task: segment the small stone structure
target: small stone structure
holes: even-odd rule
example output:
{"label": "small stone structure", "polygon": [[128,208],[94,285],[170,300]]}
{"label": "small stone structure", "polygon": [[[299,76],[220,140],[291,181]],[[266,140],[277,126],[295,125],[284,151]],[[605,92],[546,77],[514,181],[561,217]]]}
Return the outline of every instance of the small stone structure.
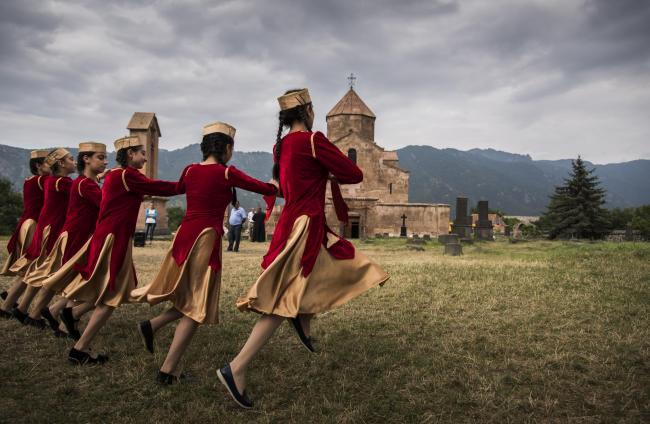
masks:
{"label": "small stone structure", "polygon": [[[161,133],[155,113],[149,112],[135,112],[127,126],[130,132],[130,135],[139,137],[145,147],[147,158],[147,162],[140,171],[149,178],[157,179],[159,139]],[[167,198],[155,196],[145,196],[138,215],[138,220],[136,226],[136,231],[144,231],[145,225],[145,210],[152,202],[157,212],[157,219],[155,231],[155,235],[165,235],[170,234],[166,207]]]}
{"label": "small stone structure", "polygon": [[462,255],[462,247],[459,236],[456,234],[447,234],[449,235],[440,236],[439,239],[440,241],[440,237],[443,237],[444,243],[444,255],[457,256]]}
{"label": "small stone structure", "polygon": [[452,225],[452,233],[457,234],[461,238],[468,238],[472,237],[472,219],[471,215],[468,215],[468,198],[464,197],[457,197],[456,202],[456,217]]}
{"label": "small stone structure", "polygon": [[493,229],[492,222],[488,218],[488,201],[483,200],[478,202],[478,212],[479,218],[475,228],[475,238],[479,240],[494,241],[493,233]]}

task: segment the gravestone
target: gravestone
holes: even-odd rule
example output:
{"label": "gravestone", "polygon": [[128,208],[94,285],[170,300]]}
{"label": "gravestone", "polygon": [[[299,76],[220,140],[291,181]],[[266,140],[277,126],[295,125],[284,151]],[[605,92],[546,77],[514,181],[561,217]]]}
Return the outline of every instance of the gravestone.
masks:
{"label": "gravestone", "polygon": [[626,226],[624,240],[627,241],[634,241],[634,234],[633,227],[631,222],[628,222]]}
{"label": "gravestone", "polygon": [[445,244],[444,251],[444,255],[457,256],[462,255],[462,245],[459,243],[447,243],[449,244]]}
{"label": "gravestone", "polygon": [[475,238],[478,240],[482,240],[493,241],[493,226],[491,221],[489,220],[488,215],[489,211],[488,206],[488,201],[483,200],[478,202],[478,221],[475,228]]}
{"label": "gravestone", "polygon": [[400,218],[402,219],[402,225],[400,228],[400,237],[407,237],[407,232],[406,221],[407,217],[404,213]]}
{"label": "gravestone", "polygon": [[456,202],[456,217],[452,225],[452,233],[459,235],[461,238],[470,237],[472,236],[472,228],[471,215],[468,215],[468,199],[465,197],[457,197]]}
{"label": "gravestone", "polygon": [[425,234],[424,236],[423,234],[423,238],[425,241],[429,241],[431,240],[431,236],[429,234]]}

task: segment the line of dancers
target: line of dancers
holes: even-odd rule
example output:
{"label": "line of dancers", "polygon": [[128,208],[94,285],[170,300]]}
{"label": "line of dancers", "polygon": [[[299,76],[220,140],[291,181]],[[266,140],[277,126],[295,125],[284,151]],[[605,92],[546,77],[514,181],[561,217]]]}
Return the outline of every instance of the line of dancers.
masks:
{"label": "line of dancers", "polygon": [[[8,291],[1,294],[0,315],[40,329],[49,328],[56,337],[69,337],[76,342],[67,355],[71,364],[104,364],[109,356],[94,350],[93,342],[115,309],[126,303],[171,304],[162,314],[136,324],[147,352],[154,353],[156,332],[169,323],[179,321],[170,346],[156,379],[162,384],[173,384],[185,378],[178,366],[199,325],[218,323],[221,279],[223,223],[226,207],[236,202],[236,188],[263,194],[270,214],[277,196],[285,201],[258,279],[236,303],[237,309],[261,314],[240,352],[217,371],[217,377],[237,404],[246,409],[254,406],[246,391],[246,374],[249,365],[283,321],[287,320],[308,352],[315,352],[310,329],[312,316],[343,304],[373,287],[383,284],[390,277],[376,264],[328,228],[325,218],[325,191],[329,182],[338,219],[347,223],[347,209],[338,185],[361,183],[363,172],[320,132],[311,132],[315,112],[307,89],[289,90],[279,98],[279,122],[274,151],[273,180],[266,184],[227,164],[234,151],[235,127],[221,121],[205,125],[200,146],[203,162],[187,165],[176,182],[149,179],[140,172],[147,159],[140,137],[124,137],[115,141],[117,168],[107,170],[106,145],[94,142],[80,143],[76,161],[65,148],[32,151],[29,164],[32,176],[25,180],[23,191],[24,210],[7,247],[9,255],[0,275],[16,276]],[[145,195],[168,196],[186,194],[188,209],[154,280],[139,288],[132,258],[133,236],[141,203]],[[83,331],[78,326],[83,314],[91,314]],[[69,176],[77,170],[79,176],[73,181]]]}

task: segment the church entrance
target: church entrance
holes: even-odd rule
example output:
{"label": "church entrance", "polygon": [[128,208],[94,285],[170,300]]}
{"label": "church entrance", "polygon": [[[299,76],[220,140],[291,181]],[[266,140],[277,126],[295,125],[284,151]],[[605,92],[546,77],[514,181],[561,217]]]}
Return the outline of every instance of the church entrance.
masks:
{"label": "church entrance", "polygon": [[358,239],[360,235],[359,226],[359,220],[357,219],[355,220],[351,220],[350,225],[350,238],[354,239]]}

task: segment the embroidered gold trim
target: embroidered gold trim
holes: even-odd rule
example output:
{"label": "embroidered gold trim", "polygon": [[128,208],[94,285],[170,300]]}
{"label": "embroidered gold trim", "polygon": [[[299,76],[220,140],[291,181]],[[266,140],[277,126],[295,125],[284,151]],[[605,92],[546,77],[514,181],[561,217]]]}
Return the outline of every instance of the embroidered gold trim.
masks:
{"label": "embroidered gold trim", "polygon": [[313,157],[316,158],[316,155],[314,141],[314,137],[315,133],[312,133],[310,139],[312,154]]}
{"label": "embroidered gold trim", "polygon": [[81,185],[84,180],[81,180],[78,185],[78,192],[79,196],[83,198],[83,196],[81,190]]}
{"label": "embroidered gold trim", "polygon": [[121,176],[124,187],[127,192],[130,192],[130,190],[126,182],[125,177],[126,169],[124,169]]}
{"label": "embroidered gold trim", "polygon": [[228,176],[229,172],[229,168],[228,166],[225,170],[225,179],[228,180],[229,178]]}
{"label": "embroidered gold trim", "polygon": [[37,182],[38,186],[41,190],[42,191],[43,191],[43,187],[41,183],[41,180],[42,176],[39,176]]}
{"label": "embroidered gold trim", "polygon": [[63,177],[60,177],[56,180],[55,185],[55,189],[58,193],[59,189],[59,183],[62,178]]}

